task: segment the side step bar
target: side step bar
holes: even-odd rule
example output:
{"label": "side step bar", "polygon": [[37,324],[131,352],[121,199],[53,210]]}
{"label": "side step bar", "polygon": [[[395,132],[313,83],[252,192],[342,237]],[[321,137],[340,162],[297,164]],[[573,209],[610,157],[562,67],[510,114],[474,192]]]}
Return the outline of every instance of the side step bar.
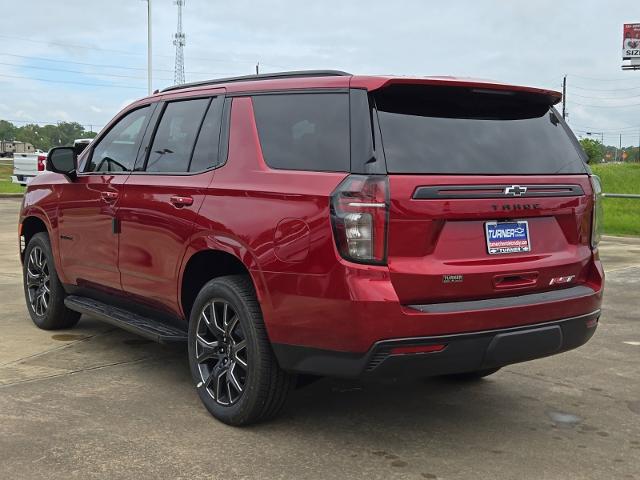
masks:
{"label": "side step bar", "polygon": [[187,332],[153,319],[85,297],[76,296],[72,295],[65,298],[65,304],[67,308],[99,319],[100,320],[146,338],[163,344],[187,341]]}

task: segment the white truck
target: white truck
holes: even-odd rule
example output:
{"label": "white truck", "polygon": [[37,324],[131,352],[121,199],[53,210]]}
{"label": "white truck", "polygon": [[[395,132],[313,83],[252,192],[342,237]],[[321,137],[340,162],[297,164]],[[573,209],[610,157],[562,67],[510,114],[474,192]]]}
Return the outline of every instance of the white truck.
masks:
{"label": "white truck", "polygon": [[45,170],[46,153],[37,149],[34,153],[13,153],[13,169],[12,182],[23,185],[27,185],[34,177]]}
{"label": "white truck", "polygon": [[[17,183],[22,185],[26,185],[37,175],[45,171],[47,153],[37,149],[34,153],[13,153],[13,163],[14,165],[13,174],[11,178],[13,183]],[[74,141],[74,147],[78,154],[90,143],[92,139],[78,139]]]}

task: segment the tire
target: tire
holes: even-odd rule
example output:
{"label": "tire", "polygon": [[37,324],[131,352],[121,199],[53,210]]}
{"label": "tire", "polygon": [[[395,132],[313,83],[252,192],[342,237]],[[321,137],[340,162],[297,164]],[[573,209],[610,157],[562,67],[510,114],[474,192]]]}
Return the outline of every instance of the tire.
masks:
{"label": "tire", "polygon": [[242,426],[267,420],[277,415],[282,409],[288,395],[295,383],[297,377],[280,369],[273,352],[265,328],[260,307],[250,277],[242,275],[236,275],[216,278],[207,283],[198,294],[191,311],[189,323],[188,346],[189,364],[197,392],[208,411],[217,419],[231,426]]}
{"label": "tire", "polygon": [[500,366],[496,368],[493,368],[474,371],[451,374],[445,375],[442,377],[454,381],[477,381],[485,377],[493,374],[500,370]]}
{"label": "tire", "polygon": [[48,330],[67,329],[72,327],[79,321],[81,314],[67,308],[64,304],[66,294],[57,274],[48,236],[44,231],[34,235],[30,240],[25,250],[23,266],[23,283],[27,309],[34,324],[41,329]]}

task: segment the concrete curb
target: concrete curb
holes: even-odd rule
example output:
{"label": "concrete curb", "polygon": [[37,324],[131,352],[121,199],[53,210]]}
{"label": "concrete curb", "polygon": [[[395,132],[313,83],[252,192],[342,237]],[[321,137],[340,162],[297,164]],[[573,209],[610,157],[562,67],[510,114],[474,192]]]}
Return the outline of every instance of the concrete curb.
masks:
{"label": "concrete curb", "polygon": [[0,193],[0,199],[6,199],[21,198],[25,195],[22,193]]}

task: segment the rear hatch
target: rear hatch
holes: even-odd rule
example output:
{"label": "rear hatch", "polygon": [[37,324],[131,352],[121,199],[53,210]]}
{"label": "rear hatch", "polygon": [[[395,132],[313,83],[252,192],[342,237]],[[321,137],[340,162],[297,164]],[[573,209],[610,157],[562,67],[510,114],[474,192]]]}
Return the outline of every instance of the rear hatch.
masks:
{"label": "rear hatch", "polygon": [[552,106],[558,98],[530,90],[412,85],[390,85],[373,92],[389,176],[390,198],[388,241],[388,263],[394,287],[402,304],[446,302],[523,294],[573,286],[587,281],[592,256],[590,246],[592,190],[583,154],[575,138]]}

